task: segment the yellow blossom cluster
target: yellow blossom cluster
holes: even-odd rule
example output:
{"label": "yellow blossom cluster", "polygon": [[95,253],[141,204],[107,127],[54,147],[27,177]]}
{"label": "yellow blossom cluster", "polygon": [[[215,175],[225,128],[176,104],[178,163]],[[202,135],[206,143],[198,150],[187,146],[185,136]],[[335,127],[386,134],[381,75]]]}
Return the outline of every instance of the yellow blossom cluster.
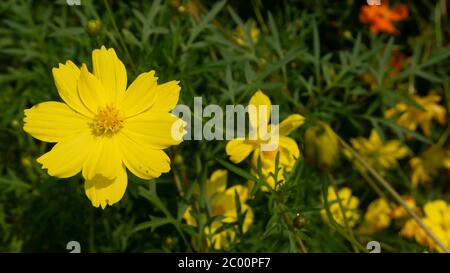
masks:
{"label": "yellow blossom cluster", "polygon": [[[436,237],[439,240],[448,248],[450,248],[450,204],[443,200],[434,200],[426,203],[423,208],[424,212],[424,216],[422,218],[423,223],[425,224]],[[416,222],[414,219],[409,219],[404,225],[401,231],[401,235],[407,238],[414,239],[418,243],[434,251],[442,252],[443,251],[425,232]]]}
{"label": "yellow blossom cluster", "polygon": [[[217,249],[227,248],[234,239],[236,233],[234,229],[222,227],[227,224],[235,224],[238,220],[238,205],[235,201],[236,195],[238,196],[241,210],[240,214],[245,214],[242,227],[244,233],[248,231],[249,227],[253,222],[254,217],[253,212],[250,206],[246,204],[249,197],[249,188],[242,185],[237,185],[227,188],[227,181],[228,174],[226,170],[216,170],[206,182],[205,197],[207,210],[210,217],[214,217],[214,221],[204,228],[204,232],[207,236],[207,240],[208,246]],[[198,226],[198,222],[193,212],[199,208],[192,205],[186,209],[183,217],[190,226]],[[197,185],[194,189],[194,193],[197,197],[201,196],[200,189]]]}
{"label": "yellow blossom cluster", "polygon": [[[386,142],[383,142],[375,129],[372,129],[371,133],[368,139],[362,137],[354,138],[350,140],[354,150],[372,167],[379,172],[383,174],[388,170],[398,166],[398,160],[408,156],[408,148],[403,145],[399,140],[390,140]],[[348,150],[344,148],[343,152],[345,156],[352,160],[357,170],[361,172],[367,172],[366,168],[358,161],[354,157],[352,153]]]}
{"label": "yellow blossom cluster", "polygon": [[[355,226],[358,222],[360,218],[360,214],[358,211],[359,202],[359,198],[352,196],[352,192],[350,188],[346,187],[339,189],[329,186],[326,199],[327,197],[326,203],[322,197],[322,202],[325,207],[328,202],[328,208],[334,221],[338,224],[344,226],[351,228]],[[321,210],[321,215],[325,221],[329,222],[329,217],[326,208]]]}

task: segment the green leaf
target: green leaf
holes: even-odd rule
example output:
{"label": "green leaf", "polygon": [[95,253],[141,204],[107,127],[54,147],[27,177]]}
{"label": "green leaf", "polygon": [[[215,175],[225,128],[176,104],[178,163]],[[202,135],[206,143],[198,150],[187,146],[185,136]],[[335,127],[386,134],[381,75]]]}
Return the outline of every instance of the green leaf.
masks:
{"label": "green leaf", "polygon": [[146,222],[141,223],[137,225],[133,228],[132,233],[134,233],[150,228],[152,232],[159,227],[164,225],[172,223],[172,220],[167,218],[157,217],[153,216],[150,216],[150,220]]}

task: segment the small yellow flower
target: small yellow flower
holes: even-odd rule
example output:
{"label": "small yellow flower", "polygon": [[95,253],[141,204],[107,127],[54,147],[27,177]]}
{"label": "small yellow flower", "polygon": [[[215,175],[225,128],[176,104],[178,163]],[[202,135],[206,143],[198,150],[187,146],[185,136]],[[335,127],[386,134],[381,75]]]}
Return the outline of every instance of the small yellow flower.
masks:
{"label": "small yellow flower", "polygon": [[[403,206],[399,205],[398,205],[394,207],[391,212],[391,218],[394,219],[402,219],[408,217],[409,215],[405,208]],[[408,207],[417,212],[418,212],[418,208],[417,208],[415,199],[412,196],[408,195],[403,195],[405,196],[401,196],[401,197],[403,200],[408,206]]]}
{"label": "small yellow flower", "polygon": [[[359,202],[359,198],[352,196],[352,192],[350,188],[345,187],[337,191],[332,186],[328,187],[327,200],[331,214],[334,220],[337,224],[351,228],[356,225],[360,217],[358,210]],[[325,221],[330,222],[325,208],[320,211],[322,216]],[[324,200],[322,198],[322,204],[325,204]]]}
{"label": "small yellow flower", "polygon": [[334,163],[338,155],[339,149],[339,145],[337,136],[328,124],[321,122],[316,125],[307,129],[304,136],[305,146],[305,158],[311,163],[317,166],[323,170],[328,170]]}
{"label": "small yellow flower", "polygon": [[[230,160],[234,163],[240,163],[253,152],[252,161],[252,168],[254,173],[257,173],[259,158],[261,161],[263,174],[270,186],[275,190],[275,183],[274,179],[270,179],[270,173],[275,173],[275,165],[277,154],[279,154],[279,168],[288,171],[292,169],[296,161],[300,155],[300,151],[297,144],[294,139],[287,136],[304,123],[304,117],[298,114],[294,114],[289,116],[279,124],[268,126],[268,135],[261,136],[259,133],[259,128],[264,125],[262,122],[269,122],[271,111],[271,101],[263,92],[259,90],[251,98],[249,104],[256,107],[256,112],[249,112],[250,125],[254,134],[248,138],[239,138],[229,141],[226,146],[226,152]],[[277,147],[272,151],[261,151],[260,145],[271,143],[274,138],[273,132],[277,130],[271,130],[277,126],[278,127],[279,143]],[[259,105],[264,105],[268,108],[266,112],[259,112]],[[279,177],[279,180],[283,180],[283,176]],[[263,114],[267,115],[264,117],[259,117]],[[280,176],[284,172],[280,171]]]}
{"label": "small yellow flower", "polygon": [[415,220],[411,218],[405,222],[400,232],[400,235],[404,237],[409,239],[413,239],[415,235],[418,231],[418,229],[421,229]]}
{"label": "small yellow flower", "polygon": [[415,188],[419,183],[426,184],[432,181],[432,177],[437,175],[440,169],[450,169],[450,155],[442,147],[435,145],[431,145],[421,156],[412,158],[409,162],[411,169],[411,182]]}
{"label": "small yellow flower", "polygon": [[371,230],[376,231],[384,229],[389,227],[391,220],[390,215],[392,211],[388,202],[384,198],[380,198],[370,203],[364,217],[365,223]]}
{"label": "small yellow flower", "polygon": [[424,162],[421,158],[417,157],[413,157],[409,162],[411,169],[411,182],[415,188],[420,183],[426,184],[430,182],[432,179],[427,170]]}
{"label": "small yellow flower", "polygon": [[[421,218],[423,222],[438,239],[448,248],[450,247],[450,205],[442,200],[435,200],[425,204],[424,209],[425,216]],[[440,252],[444,251],[440,247],[436,245],[432,239],[427,235],[423,229],[419,227],[413,219],[406,222],[401,232],[402,235],[408,238],[414,237],[417,242],[422,245],[429,248],[431,250]]]}
{"label": "small yellow flower", "polygon": [[[408,153],[408,149],[398,140],[391,140],[383,143],[376,131],[377,130],[372,129],[369,139],[363,138],[362,137],[351,139],[350,141],[353,147],[369,165],[381,173],[383,173],[387,170],[396,167],[398,164],[397,160],[404,158]],[[354,160],[353,162],[356,168],[361,172],[366,172],[365,167],[358,161]],[[343,150],[343,152],[349,159],[353,159],[353,155],[347,150]]]}
{"label": "small yellow flower", "polygon": [[[175,106],[178,100],[180,89],[177,80],[158,85],[154,71],[143,73],[127,88],[127,75],[125,67],[113,49],[100,48],[92,51],[93,74],[89,72],[85,64],[80,68],[70,61],[53,68],[53,75],[59,94],[65,103],[51,101],[41,103],[25,111],[24,130],[39,140],[56,144],[51,151],[36,159],[50,175],[60,178],[71,177],[81,172],[85,182],[85,191],[93,206],[104,208],[119,201],[124,194],[127,186],[127,168],[134,174],[143,179],[153,179],[170,170],[170,159],[162,149],[178,144],[182,141],[183,121],[169,113]],[[173,125],[180,130],[179,138],[174,138],[172,130]]]}
{"label": "small yellow flower", "polygon": [[[250,35],[251,41],[254,45],[255,44],[257,43],[259,38],[260,32],[259,28],[257,26],[256,22],[252,20],[250,23]],[[240,26],[239,25],[236,29],[236,33],[235,42],[240,45],[242,46],[246,45],[245,38],[245,29]]]}
{"label": "small yellow flower", "polygon": [[418,108],[415,106],[407,104],[403,102],[399,102],[394,108],[390,109],[385,112],[385,117],[390,118],[399,114],[401,114],[396,121],[397,124],[410,130],[415,131],[419,125],[426,136],[430,135],[432,122],[433,119],[442,124],[446,124],[446,109],[442,106],[437,103],[441,100],[441,97],[437,95],[428,95],[424,97],[421,97],[417,95],[411,95],[411,99],[412,99],[419,105],[423,108],[423,110]]}
{"label": "small yellow flower", "polygon": [[[241,214],[246,213],[244,219],[242,228],[244,233],[248,231],[249,227],[253,222],[254,217],[253,212],[250,206],[246,204],[249,197],[249,191],[248,187],[240,185],[236,185],[228,188],[226,187],[228,174],[226,170],[215,170],[206,184],[205,195],[208,210],[210,217],[218,217],[209,226],[205,227],[204,233],[208,236],[207,241],[209,246],[218,249],[227,248],[234,239],[235,235],[234,229],[227,228],[220,231],[217,230],[225,224],[230,224],[234,223],[238,220],[237,205],[235,201],[236,194],[238,195],[241,208]],[[197,220],[195,218],[192,213],[193,207],[189,206],[183,216],[189,226],[198,226]],[[199,187],[194,188],[194,193],[199,195],[200,191]]]}

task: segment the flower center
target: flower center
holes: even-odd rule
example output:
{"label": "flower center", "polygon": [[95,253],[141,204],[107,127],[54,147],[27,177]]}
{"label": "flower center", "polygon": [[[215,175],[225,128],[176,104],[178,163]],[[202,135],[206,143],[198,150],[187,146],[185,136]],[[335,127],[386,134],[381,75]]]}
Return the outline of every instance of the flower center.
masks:
{"label": "flower center", "polygon": [[121,115],[120,111],[112,105],[107,105],[106,107],[100,108],[97,114],[95,115],[93,124],[95,133],[99,135],[111,135],[118,132],[123,126],[124,119]]}

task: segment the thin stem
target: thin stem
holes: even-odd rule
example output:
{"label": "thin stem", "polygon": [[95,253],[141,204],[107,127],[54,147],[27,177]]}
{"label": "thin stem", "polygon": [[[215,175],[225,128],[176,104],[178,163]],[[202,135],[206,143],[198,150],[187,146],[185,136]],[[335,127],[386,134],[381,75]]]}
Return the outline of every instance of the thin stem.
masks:
{"label": "thin stem", "polygon": [[261,26],[261,28],[266,34],[268,31],[268,29],[265,23],[259,7],[261,4],[261,2],[259,0],[257,4],[256,1],[257,0],[253,0],[251,1],[256,17],[258,22]]}
{"label": "thin stem", "polygon": [[448,249],[433,233],[423,222],[420,218],[414,211],[401,197],[390,184],[361,157],[356,151],[339,136],[338,137],[339,141],[344,147],[346,149],[351,152],[356,159],[361,162],[361,163],[374,177],[394,198],[408,213],[417,223],[434,242],[447,253],[449,253]]}
{"label": "thin stem", "polygon": [[185,194],[183,188],[183,187],[181,183],[180,177],[176,167],[173,168],[174,178],[175,184],[178,192],[180,196],[181,197],[183,198]]}
{"label": "thin stem", "polygon": [[298,245],[299,250],[303,253],[307,253],[308,252],[302,240],[298,235],[295,230],[292,219],[289,214],[288,211],[283,208],[281,212],[281,215],[285,223],[288,227],[289,232],[292,234],[295,240]]}
{"label": "thin stem", "polygon": [[363,177],[369,184],[373,189],[379,196],[387,201],[389,200],[386,195],[372,179],[368,174],[362,171],[360,173]]}

